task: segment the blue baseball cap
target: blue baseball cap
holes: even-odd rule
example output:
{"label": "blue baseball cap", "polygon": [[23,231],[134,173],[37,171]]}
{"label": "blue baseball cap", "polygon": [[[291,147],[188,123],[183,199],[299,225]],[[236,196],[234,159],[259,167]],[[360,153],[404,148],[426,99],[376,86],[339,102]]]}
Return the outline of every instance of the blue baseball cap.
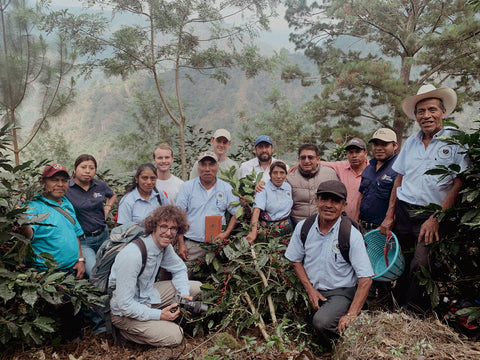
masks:
{"label": "blue baseball cap", "polygon": [[256,147],[259,143],[264,142],[265,142],[273,146],[273,142],[271,138],[269,136],[265,135],[261,135],[256,138],[254,146]]}

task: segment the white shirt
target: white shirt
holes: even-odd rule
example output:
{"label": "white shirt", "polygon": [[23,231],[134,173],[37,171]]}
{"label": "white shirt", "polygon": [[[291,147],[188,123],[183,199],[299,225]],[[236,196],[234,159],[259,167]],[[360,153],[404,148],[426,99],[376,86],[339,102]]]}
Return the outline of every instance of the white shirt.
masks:
{"label": "white shirt", "polygon": [[[255,171],[257,175],[262,172],[263,172],[262,180],[266,183],[270,180],[269,169],[270,171],[269,166],[268,166],[265,171],[260,164],[258,158],[254,158],[252,159],[242,163],[238,171],[238,178],[240,179],[245,177],[250,174],[255,170]],[[272,157],[271,162],[270,164],[278,160]],[[287,164],[287,172],[288,170],[289,166]]]}
{"label": "white shirt", "polygon": [[163,180],[157,179],[156,184],[157,189],[159,192],[163,191],[166,193],[171,204],[175,205],[177,196],[181,186],[182,185],[184,181],[177,177],[172,174],[170,178],[167,180]]}

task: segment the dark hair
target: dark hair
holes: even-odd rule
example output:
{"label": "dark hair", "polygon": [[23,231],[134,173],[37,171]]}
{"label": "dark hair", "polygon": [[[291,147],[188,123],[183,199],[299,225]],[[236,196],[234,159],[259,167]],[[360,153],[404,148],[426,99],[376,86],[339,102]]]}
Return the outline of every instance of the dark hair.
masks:
{"label": "dark hair", "polygon": [[144,234],[147,236],[153,233],[161,221],[172,221],[176,222],[178,230],[178,234],[184,234],[188,231],[189,227],[188,220],[186,212],[179,207],[174,205],[165,205],[157,208],[144,220],[143,225],[145,229]]}
{"label": "dark hair", "polygon": [[72,174],[72,178],[75,178],[75,171],[76,169],[82,162],[87,161],[91,161],[94,163],[95,169],[96,171],[97,169],[97,162],[93,155],[85,154],[81,154],[83,155],[78,156],[76,160],[75,161]]}
{"label": "dark hair", "polygon": [[138,183],[136,179],[142,172],[148,168],[149,169],[156,175],[156,169],[153,164],[149,163],[144,163],[138,167],[136,173],[133,178],[131,183],[127,185],[126,189],[126,193],[128,193],[132,191],[136,188],[138,187]]}
{"label": "dark hair", "polygon": [[269,173],[271,176],[272,171],[275,167],[279,167],[282,168],[287,174],[287,169],[286,164],[282,161],[276,160],[278,161],[274,161],[270,166]]}
{"label": "dark hair", "polygon": [[437,98],[433,97],[434,98],[426,98],[418,101],[415,105],[414,113],[416,116],[417,112],[417,104],[426,100],[435,99],[439,101],[439,105],[442,112],[446,109],[445,108],[443,100],[441,98]]}
{"label": "dark hair", "polygon": [[307,143],[300,146],[298,152],[298,156],[300,156],[301,152],[304,150],[310,150],[315,152],[316,156],[319,156],[319,150],[317,146],[317,145],[311,143]]}

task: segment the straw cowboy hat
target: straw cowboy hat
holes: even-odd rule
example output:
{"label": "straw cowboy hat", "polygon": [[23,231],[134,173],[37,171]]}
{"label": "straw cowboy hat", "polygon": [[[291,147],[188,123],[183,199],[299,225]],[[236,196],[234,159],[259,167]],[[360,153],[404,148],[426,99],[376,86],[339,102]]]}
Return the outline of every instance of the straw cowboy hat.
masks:
{"label": "straw cowboy hat", "polygon": [[457,102],[457,96],[454,90],[447,87],[435,88],[435,85],[428,84],[420,87],[416,95],[407,98],[402,101],[402,108],[405,114],[411,119],[416,120],[415,111],[415,107],[418,102],[425,99],[432,98],[438,98],[442,100],[446,110],[446,116],[452,113],[456,106]]}

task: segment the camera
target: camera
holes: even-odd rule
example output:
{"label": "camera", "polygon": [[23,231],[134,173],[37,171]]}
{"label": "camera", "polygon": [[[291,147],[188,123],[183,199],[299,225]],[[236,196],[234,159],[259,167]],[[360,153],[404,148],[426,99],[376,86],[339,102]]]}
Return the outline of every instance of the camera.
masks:
{"label": "camera", "polygon": [[[208,305],[200,301],[191,301],[185,298],[181,297],[177,294],[174,299],[174,303],[175,301],[180,307],[193,315],[200,315],[205,314],[208,310]],[[175,307],[171,309],[172,313],[176,312],[178,307]]]}

